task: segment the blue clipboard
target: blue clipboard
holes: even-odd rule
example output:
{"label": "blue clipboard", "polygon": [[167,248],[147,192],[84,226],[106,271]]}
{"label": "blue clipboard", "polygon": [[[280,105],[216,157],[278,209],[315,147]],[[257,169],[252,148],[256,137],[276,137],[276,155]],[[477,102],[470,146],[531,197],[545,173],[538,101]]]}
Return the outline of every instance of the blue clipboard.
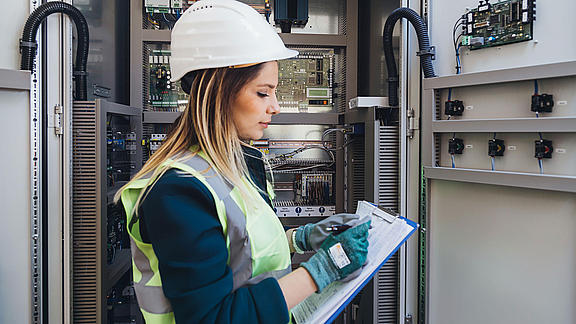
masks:
{"label": "blue clipboard", "polygon": [[409,225],[413,228],[409,233],[395,248],[386,258],[376,269],[375,271],[370,274],[352,294],[330,317],[325,323],[332,323],[340,314],[344,309],[352,300],[365,286],[374,276],[380,269],[389,259],[393,255],[394,255],[401,246],[412,236],[419,226],[416,222],[410,220],[403,217],[397,217],[403,220]]}

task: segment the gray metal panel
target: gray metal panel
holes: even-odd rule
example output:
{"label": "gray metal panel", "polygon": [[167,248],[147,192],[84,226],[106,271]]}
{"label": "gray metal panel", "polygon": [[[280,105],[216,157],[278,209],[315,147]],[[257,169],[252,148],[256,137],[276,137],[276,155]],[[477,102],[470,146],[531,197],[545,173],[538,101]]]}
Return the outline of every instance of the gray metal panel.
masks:
{"label": "gray metal panel", "polygon": [[[451,100],[463,100],[465,108],[462,116],[453,116],[451,120],[494,119],[527,118],[535,119],[536,115],[530,108],[531,104],[531,97],[535,90],[535,83],[533,79],[524,81],[455,88],[451,90]],[[555,103],[552,112],[539,114],[541,118],[546,120],[551,117],[576,117],[576,76],[564,77],[540,80],[538,82],[539,93],[552,94]],[[444,103],[448,98],[449,91],[445,90],[435,90],[439,103]],[[435,116],[437,120],[448,120],[443,110]]]}
{"label": "gray metal panel", "polygon": [[534,132],[535,130],[543,132],[576,132],[576,117],[549,117],[547,118],[528,118],[506,119],[485,119],[463,120],[445,120],[432,122],[432,129],[435,133],[458,132]]}
{"label": "gray metal panel", "polygon": [[283,41],[286,45],[309,45],[323,47],[345,47],[347,44],[347,37],[343,35],[337,35],[315,34],[295,34],[281,33],[280,36]]}
{"label": "gray metal panel", "polygon": [[0,69],[0,89],[13,90],[30,90],[30,72],[18,70]]}
{"label": "gray metal panel", "polygon": [[143,114],[143,123],[151,123],[168,124],[172,124],[181,114],[181,112],[160,112],[148,111],[144,111]]}
{"label": "gray metal panel", "polygon": [[[375,148],[376,154],[374,164],[375,171],[376,185],[376,193],[378,205],[392,210],[398,213],[400,198],[400,135],[398,126],[376,126],[377,142]],[[378,272],[375,283],[376,287],[376,323],[397,323],[400,317],[399,311],[400,307],[399,293],[400,289],[400,262],[399,253],[395,253]],[[378,125],[379,121],[374,123]]]}
{"label": "gray metal panel", "polygon": [[509,324],[576,323],[574,300],[576,293],[576,243],[576,194],[437,180],[432,180],[431,185],[430,210],[432,217],[427,231],[430,236],[430,314],[429,324],[465,323],[470,324]]}
{"label": "gray metal panel", "polygon": [[542,175],[514,172],[492,171],[472,169],[457,169],[438,167],[424,167],[424,176],[430,179],[448,180],[462,182],[468,182],[486,184],[490,184],[523,188],[546,190],[576,193],[576,177],[570,176],[546,175]]}
{"label": "gray metal panel", "polygon": [[[358,88],[358,96],[388,96],[387,70],[384,58],[382,36],[385,22],[390,13],[395,9],[401,6],[400,1],[363,0],[359,2],[358,45],[358,69],[359,73]],[[396,62],[399,63],[400,55],[399,51],[400,43],[400,28],[398,27],[393,37],[393,45]]]}
{"label": "gray metal panel", "polygon": [[131,34],[130,43],[130,83],[131,87],[130,96],[130,106],[143,108],[143,91],[142,87],[143,73],[143,67],[144,61],[143,57],[142,22],[143,0],[130,0],[130,36]]}
{"label": "gray metal panel", "polygon": [[31,0],[16,1],[10,0],[0,0],[0,4],[4,9],[0,14],[0,30],[2,30],[2,42],[4,50],[0,51],[0,68],[14,70],[19,69],[20,65],[21,55],[19,51],[19,42],[22,35],[22,30],[26,20],[30,13],[30,6]]}
{"label": "gray metal panel", "polygon": [[[426,322],[430,324],[461,323],[477,324],[484,323],[574,323],[576,319],[573,307],[576,294],[574,276],[574,248],[576,207],[574,193],[564,193],[556,190],[570,190],[575,185],[573,181],[552,180],[555,176],[532,174],[514,174],[481,170],[435,169],[426,169],[427,176],[449,179],[453,181],[430,180],[428,195],[427,232],[427,261]],[[541,83],[560,82],[559,77],[575,75],[576,43],[567,41],[576,25],[572,12],[576,10],[576,1],[560,0],[553,3],[538,0],[538,19],[534,25],[534,41],[525,42],[474,51],[462,50],[463,74],[454,77],[454,53],[451,30],[454,23],[466,10],[478,6],[477,0],[430,0],[430,38],[437,49],[435,68],[439,78],[424,81],[422,128],[422,154],[424,166],[434,166],[436,146],[431,123],[442,114],[435,114],[438,105],[432,89],[456,88],[457,98],[465,102],[476,101],[475,108],[460,119],[524,118],[529,116],[531,90],[519,93],[514,90],[534,79],[545,79]],[[462,157],[461,162],[471,163],[474,157],[484,156],[479,163],[488,159],[483,140],[471,133],[458,133],[457,137],[464,136],[475,146],[470,157]],[[541,91],[548,93],[570,89],[557,83]],[[533,148],[533,143],[523,151],[527,163],[536,161],[529,153]],[[541,188],[546,190],[525,189],[521,186]],[[417,88],[419,82],[415,80],[409,86]],[[526,136],[514,132],[505,136]],[[471,182],[489,182],[493,185],[477,184]],[[526,100],[516,101],[518,97],[526,95]],[[574,108],[569,104],[562,113]],[[439,147],[444,156],[447,149]],[[506,154],[503,160],[514,157]],[[489,91],[503,86],[496,92]],[[562,28],[556,28],[561,20]]]}
{"label": "gray metal panel", "polygon": [[[298,34],[302,33],[309,34],[343,34],[344,25],[346,22],[346,18],[345,9],[347,0],[309,0],[308,3],[309,16],[308,23],[302,27],[292,27],[291,33]],[[274,24],[274,15],[273,10],[269,21]],[[280,28],[276,27],[277,31],[280,32]],[[273,1],[269,2],[273,5]]]}
{"label": "gray metal panel", "polygon": [[[572,30],[576,30],[576,22],[573,18],[573,14],[576,10],[576,1],[568,0],[559,0],[553,1],[537,0],[537,19],[534,24],[534,39],[530,41],[472,51],[462,49],[461,56],[464,73],[495,70],[552,63],[572,61],[576,60],[576,44],[573,40]],[[457,19],[466,12],[466,8],[474,8],[478,6],[478,0],[429,0],[430,21],[427,23],[430,28],[430,38],[437,51],[435,66],[437,74],[441,76],[454,74],[455,54],[452,39],[452,28]]]}
{"label": "gray metal panel", "polygon": [[[114,0],[90,0],[88,5],[83,5],[86,1],[73,0],[72,2],[84,15],[88,24],[90,34],[89,41],[89,55],[87,65],[87,85],[88,101],[100,98],[105,98],[110,101],[127,103],[130,89],[126,86],[130,80],[127,75],[129,60],[125,53],[129,48],[128,34],[129,25],[124,22],[129,14],[127,5],[123,5]],[[97,90],[105,88],[104,92]]]}
{"label": "gray metal panel", "polygon": [[167,43],[171,41],[171,31],[169,30],[159,30],[143,29],[145,30],[141,30],[141,40],[145,42],[167,42]]}
{"label": "gray metal panel", "polygon": [[[506,147],[503,157],[495,157],[495,171],[526,172],[536,174],[540,173],[538,160],[534,157],[535,151],[535,141],[540,139],[536,131],[531,133],[497,133],[496,137],[503,140]],[[553,142],[554,151],[551,159],[542,159],[543,174],[576,176],[576,146],[576,133],[542,133],[543,138]],[[463,139],[465,147],[463,154],[457,154],[454,159],[456,168],[491,170],[491,160],[488,154],[488,141],[495,136],[491,133],[456,133],[456,137]],[[451,157],[448,151],[448,142],[455,134],[446,133],[439,136],[439,166],[446,167],[451,167]]]}
{"label": "gray metal panel", "polygon": [[453,87],[461,87],[477,85],[490,84],[540,79],[564,77],[576,75],[576,61],[567,61],[569,62],[554,63],[530,66],[471,73],[465,73],[458,75],[452,75],[440,77],[424,79],[423,82],[424,89],[440,89]]}
{"label": "gray metal panel", "polygon": [[304,113],[306,114],[298,113],[282,113],[277,115],[272,116],[271,124],[282,125],[298,124],[307,125],[337,125],[339,121],[339,113]]}
{"label": "gray metal panel", "polygon": [[2,208],[0,215],[0,235],[3,244],[0,244],[0,258],[5,261],[0,262],[0,281],[2,285],[0,292],[0,323],[31,323],[32,280],[31,263],[31,222],[30,207],[32,199],[30,186],[31,180],[29,159],[30,155],[30,105],[29,92],[19,91],[11,91],[0,89],[0,114],[5,117],[0,131],[0,135],[5,141],[9,141],[9,150],[2,159],[2,174],[0,184],[0,204]]}
{"label": "gray metal panel", "polygon": [[[346,28],[347,46],[345,56],[345,67],[346,75],[345,73],[346,94],[346,99],[345,103],[347,103],[353,98],[357,96],[358,91],[357,87],[358,77],[358,0],[346,0],[346,22],[345,26]],[[330,2],[329,6],[334,4]]]}

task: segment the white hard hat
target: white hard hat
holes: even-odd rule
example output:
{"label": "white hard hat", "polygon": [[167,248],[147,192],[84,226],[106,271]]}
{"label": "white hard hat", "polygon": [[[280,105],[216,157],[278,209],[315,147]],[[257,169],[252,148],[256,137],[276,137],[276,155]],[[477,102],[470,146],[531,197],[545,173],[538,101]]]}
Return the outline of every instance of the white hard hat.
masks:
{"label": "white hard hat", "polygon": [[172,30],[171,55],[171,81],[177,81],[189,72],[194,70],[259,63],[289,58],[298,55],[297,51],[286,48],[281,39],[276,32],[257,11],[247,5],[235,0],[202,0],[194,3],[179,19]]}

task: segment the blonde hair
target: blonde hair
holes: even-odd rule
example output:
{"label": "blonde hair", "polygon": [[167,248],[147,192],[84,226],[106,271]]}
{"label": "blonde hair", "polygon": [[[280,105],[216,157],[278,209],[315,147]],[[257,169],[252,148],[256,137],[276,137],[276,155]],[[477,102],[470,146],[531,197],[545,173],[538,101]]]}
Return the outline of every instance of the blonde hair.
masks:
{"label": "blonde hair", "polygon": [[[248,67],[238,68],[218,68],[201,70],[189,72],[182,81],[182,86],[190,95],[187,107],[176,122],[162,145],[128,183],[118,190],[114,198],[115,203],[120,200],[122,191],[136,181],[151,173],[149,188],[169,169],[170,165],[161,166],[169,159],[177,161],[184,159],[194,153],[190,151],[191,146],[198,145],[200,150],[204,152],[209,159],[210,165],[226,180],[238,188],[243,196],[247,195],[243,178],[247,180],[253,184],[243,154],[242,145],[246,145],[239,139],[232,117],[232,105],[238,94],[245,85],[256,77],[262,68],[262,63]],[[149,190],[142,190],[136,202],[133,213],[137,214],[138,207]]]}

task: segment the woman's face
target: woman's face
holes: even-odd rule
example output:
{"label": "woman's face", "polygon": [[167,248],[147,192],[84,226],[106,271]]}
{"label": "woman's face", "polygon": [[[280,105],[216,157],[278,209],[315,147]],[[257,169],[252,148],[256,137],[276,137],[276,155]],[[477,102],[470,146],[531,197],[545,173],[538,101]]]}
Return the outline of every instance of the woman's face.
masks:
{"label": "woman's face", "polygon": [[279,105],[276,96],[276,90],[278,83],[278,65],[276,61],[264,63],[257,77],[248,83],[241,89],[233,103],[232,108],[232,118],[238,134],[241,139],[246,140],[256,140],[262,138],[264,129],[266,129],[271,120],[271,116],[280,113]]}

